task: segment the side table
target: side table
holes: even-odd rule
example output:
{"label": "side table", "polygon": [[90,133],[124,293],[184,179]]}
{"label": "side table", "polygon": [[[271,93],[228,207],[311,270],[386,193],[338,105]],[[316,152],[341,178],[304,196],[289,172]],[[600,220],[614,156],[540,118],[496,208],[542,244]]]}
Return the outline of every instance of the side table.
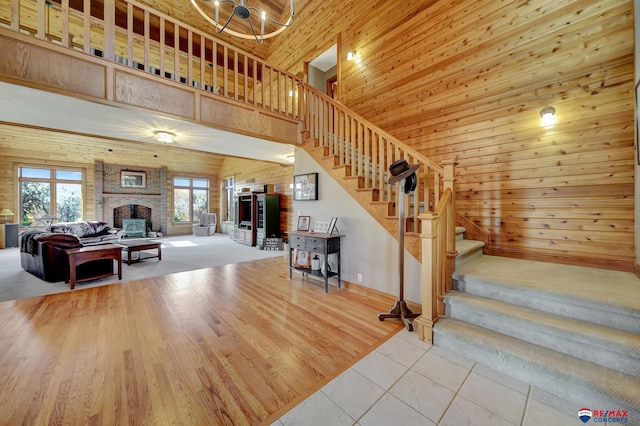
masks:
{"label": "side table", "polygon": [[122,280],[122,247],[114,244],[99,245],[68,249],[64,250],[68,257],[70,289],[75,289],[75,282],[101,278],[113,275],[113,267],[111,264],[111,271],[97,268],[97,271],[88,273],[81,277],[77,277],[77,267],[88,262],[105,259],[106,260],[117,260],[118,278]]}
{"label": "side table", "polygon": [[[328,293],[328,278],[336,276],[339,290],[341,287],[341,277],[340,272],[341,268],[340,247],[340,240],[345,234],[329,234],[295,231],[288,231],[289,237],[289,278],[292,279],[292,270],[298,270],[305,274],[323,277],[325,293]],[[315,270],[308,267],[299,267],[294,265],[293,258],[293,254],[295,249],[323,255],[323,267],[319,270]],[[328,265],[328,256],[334,253],[337,257],[337,272],[330,271]]]}

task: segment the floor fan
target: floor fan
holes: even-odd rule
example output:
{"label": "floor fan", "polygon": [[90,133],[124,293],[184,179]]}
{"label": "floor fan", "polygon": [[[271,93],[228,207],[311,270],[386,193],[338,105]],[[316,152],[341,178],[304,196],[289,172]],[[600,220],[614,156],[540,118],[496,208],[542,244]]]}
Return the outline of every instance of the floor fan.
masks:
{"label": "floor fan", "polygon": [[[404,253],[405,211],[405,202],[404,197],[398,197],[399,199],[399,257],[399,297],[388,313],[379,313],[377,318],[381,321],[390,318],[401,319],[408,331],[413,331],[412,320],[420,315],[420,313],[414,313],[409,309],[404,300]],[[399,182],[399,187],[406,196],[415,190],[417,182],[416,170],[419,168],[420,164],[409,165],[406,160],[402,159],[396,161],[390,165],[389,170],[392,176],[388,179],[388,184],[392,185]]]}

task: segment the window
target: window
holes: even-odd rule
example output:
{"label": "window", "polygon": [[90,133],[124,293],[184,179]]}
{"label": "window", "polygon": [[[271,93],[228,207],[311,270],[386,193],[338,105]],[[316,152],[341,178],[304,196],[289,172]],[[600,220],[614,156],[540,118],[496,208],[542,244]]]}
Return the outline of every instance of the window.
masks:
{"label": "window", "polygon": [[185,178],[177,177],[173,179],[174,193],[174,213],[173,217],[175,222],[194,222],[199,221],[201,214],[208,212],[209,182],[207,179],[195,178]]}
{"label": "window", "polygon": [[233,198],[234,196],[234,178],[233,177],[224,179],[224,192],[225,196],[224,205],[224,213],[223,220],[232,221],[234,220]]}
{"label": "window", "polygon": [[54,216],[59,222],[71,222],[81,220],[83,215],[83,174],[82,170],[62,169],[50,169],[30,167],[20,167],[18,170],[20,198],[20,223],[24,226],[36,226],[40,224],[39,219],[45,216]]}

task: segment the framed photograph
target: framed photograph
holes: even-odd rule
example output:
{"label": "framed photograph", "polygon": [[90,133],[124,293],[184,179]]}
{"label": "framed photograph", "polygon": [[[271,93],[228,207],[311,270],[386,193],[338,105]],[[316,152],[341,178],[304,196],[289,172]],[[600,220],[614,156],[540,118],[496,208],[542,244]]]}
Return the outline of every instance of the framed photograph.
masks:
{"label": "framed photograph", "polygon": [[121,187],[126,188],[146,188],[146,172],[125,171],[121,171]]}
{"label": "framed photograph", "polygon": [[310,229],[310,216],[299,216],[298,219],[297,230],[300,231],[309,231]]}
{"label": "framed photograph", "polygon": [[327,233],[327,231],[329,227],[329,222],[320,221],[316,221],[314,225],[313,232],[318,233]]}
{"label": "framed photograph", "polygon": [[294,175],[294,201],[318,200],[318,173],[306,173],[308,174]]}
{"label": "framed photograph", "polygon": [[328,227],[327,234],[333,234],[334,230],[337,231],[337,227],[336,226],[338,218],[339,217],[332,217]]}
{"label": "framed photograph", "polygon": [[310,253],[309,251],[301,250],[297,250],[296,252],[294,266],[298,268],[310,268]]}

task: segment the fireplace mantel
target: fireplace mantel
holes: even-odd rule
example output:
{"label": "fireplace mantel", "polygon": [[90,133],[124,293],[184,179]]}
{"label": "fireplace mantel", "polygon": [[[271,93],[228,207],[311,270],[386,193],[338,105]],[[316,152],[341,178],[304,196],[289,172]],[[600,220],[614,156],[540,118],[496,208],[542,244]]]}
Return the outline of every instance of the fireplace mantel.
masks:
{"label": "fireplace mantel", "polygon": [[[153,227],[152,231],[159,231],[166,234],[168,225],[167,194],[167,178],[168,172],[167,167],[153,168],[143,168],[124,165],[106,164],[99,160],[95,162],[96,190],[96,220],[104,221],[113,226],[113,210],[119,206],[136,204],[148,207],[153,211],[151,221]],[[122,188],[120,184],[120,174],[121,170],[137,170],[145,172],[147,177],[145,189],[135,189],[133,193],[131,188]]]}

